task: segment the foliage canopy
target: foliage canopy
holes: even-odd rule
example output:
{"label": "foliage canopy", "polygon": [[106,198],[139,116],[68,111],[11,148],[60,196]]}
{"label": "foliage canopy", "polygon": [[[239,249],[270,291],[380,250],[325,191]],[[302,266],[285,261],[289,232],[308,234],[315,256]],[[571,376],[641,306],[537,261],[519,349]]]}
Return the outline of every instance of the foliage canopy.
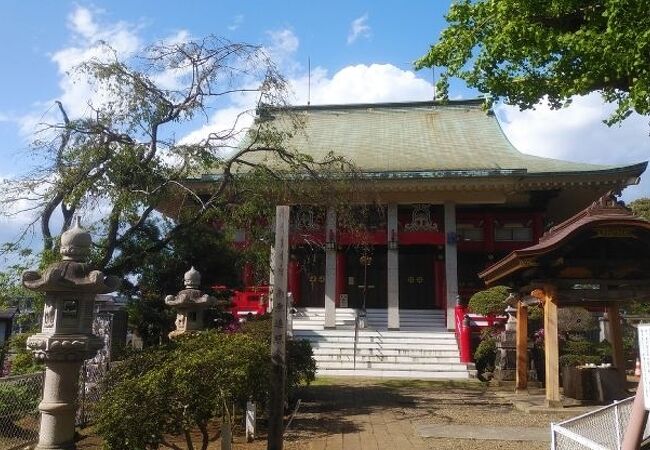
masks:
{"label": "foliage canopy", "polygon": [[492,96],[525,109],[534,107],[540,100],[546,99],[552,108],[559,108],[569,103],[572,96],[600,92],[607,102],[617,102],[617,109],[608,120],[609,124],[620,122],[634,111],[643,115],[650,114],[650,4],[645,0],[460,0],[453,2],[446,16],[448,26],[426,55],[415,63],[418,68],[440,66],[445,68],[438,84],[440,91],[446,96],[450,76],[466,80],[468,85]]}
{"label": "foliage canopy", "polygon": [[507,299],[510,293],[510,289],[506,286],[495,286],[476,293],[470,298],[469,304],[469,308],[472,312],[483,315],[496,314],[503,314],[506,307],[508,306]]}

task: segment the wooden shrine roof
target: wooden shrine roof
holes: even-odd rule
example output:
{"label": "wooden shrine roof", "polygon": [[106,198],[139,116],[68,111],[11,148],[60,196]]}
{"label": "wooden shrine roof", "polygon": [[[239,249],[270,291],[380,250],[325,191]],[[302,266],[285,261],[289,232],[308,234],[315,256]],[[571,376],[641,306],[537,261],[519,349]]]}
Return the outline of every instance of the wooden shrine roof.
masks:
{"label": "wooden shrine roof", "polygon": [[612,195],[608,194],[574,216],[552,228],[541,237],[538,244],[514,251],[479,274],[487,285],[509,284],[521,289],[531,289],[546,284],[553,284],[558,289],[565,304],[576,303],[640,299],[650,297],[650,223],[635,216]]}

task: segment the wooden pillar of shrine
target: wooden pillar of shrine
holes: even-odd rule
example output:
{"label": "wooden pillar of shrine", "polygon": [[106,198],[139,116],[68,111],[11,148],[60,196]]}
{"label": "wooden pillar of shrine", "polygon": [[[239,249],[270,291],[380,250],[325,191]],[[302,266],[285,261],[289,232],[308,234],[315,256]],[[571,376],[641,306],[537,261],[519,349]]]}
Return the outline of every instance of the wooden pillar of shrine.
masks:
{"label": "wooden pillar of shrine", "polygon": [[545,374],[546,396],[546,403],[548,407],[562,407],[559,388],[559,356],[558,333],[558,317],[557,294],[555,287],[551,285],[546,285],[543,290],[544,314],[544,332],[545,354]]}
{"label": "wooden pillar of shrine", "polygon": [[622,332],[620,323],[619,306],[617,302],[615,302],[607,305],[607,311],[610,343],[612,347],[612,358],[613,364],[617,369],[622,380],[624,381],[626,377],[625,372],[625,362],[623,348]]}
{"label": "wooden pillar of shrine", "polygon": [[528,372],[529,361],[528,360],[528,309],[520,300],[517,304],[516,340],[516,391],[523,391],[527,390]]}

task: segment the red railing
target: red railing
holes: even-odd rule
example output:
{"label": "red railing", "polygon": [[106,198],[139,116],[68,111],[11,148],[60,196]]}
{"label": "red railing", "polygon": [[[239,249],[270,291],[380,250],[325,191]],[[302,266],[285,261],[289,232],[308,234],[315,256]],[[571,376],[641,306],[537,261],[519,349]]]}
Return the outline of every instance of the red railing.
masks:
{"label": "red railing", "polygon": [[496,316],[492,315],[484,316],[477,314],[469,313],[466,306],[457,305],[455,308],[455,330],[457,341],[459,346],[460,358],[461,362],[465,363],[469,363],[473,362],[472,342],[472,333],[480,334],[483,329],[495,327],[500,328],[504,326],[508,318],[504,316]]}
{"label": "red railing", "polygon": [[458,305],[455,308],[455,327],[456,337],[458,342],[460,355],[460,361],[463,363],[472,363],[471,338],[471,328],[467,314],[466,306]]}

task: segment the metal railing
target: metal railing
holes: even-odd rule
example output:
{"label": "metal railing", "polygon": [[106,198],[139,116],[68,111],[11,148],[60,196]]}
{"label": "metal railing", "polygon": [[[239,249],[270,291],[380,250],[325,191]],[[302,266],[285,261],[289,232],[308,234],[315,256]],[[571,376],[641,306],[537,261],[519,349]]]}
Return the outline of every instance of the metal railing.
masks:
{"label": "metal railing", "polygon": [[0,378],[0,448],[5,449],[21,448],[23,446],[37,441],[39,428],[39,417],[38,404],[41,402],[44,378],[44,372],[40,372],[32,374]]}
{"label": "metal railing", "polygon": [[[609,405],[579,416],[551,425],[551,450],[582,450],[586,449],[603,450],[620,450],[622,445],[623,437],[629,421],[634,397],[631,397],[620,401],[616,401]],[[646,424],[643,439],[650,437],[650,428]]]}

